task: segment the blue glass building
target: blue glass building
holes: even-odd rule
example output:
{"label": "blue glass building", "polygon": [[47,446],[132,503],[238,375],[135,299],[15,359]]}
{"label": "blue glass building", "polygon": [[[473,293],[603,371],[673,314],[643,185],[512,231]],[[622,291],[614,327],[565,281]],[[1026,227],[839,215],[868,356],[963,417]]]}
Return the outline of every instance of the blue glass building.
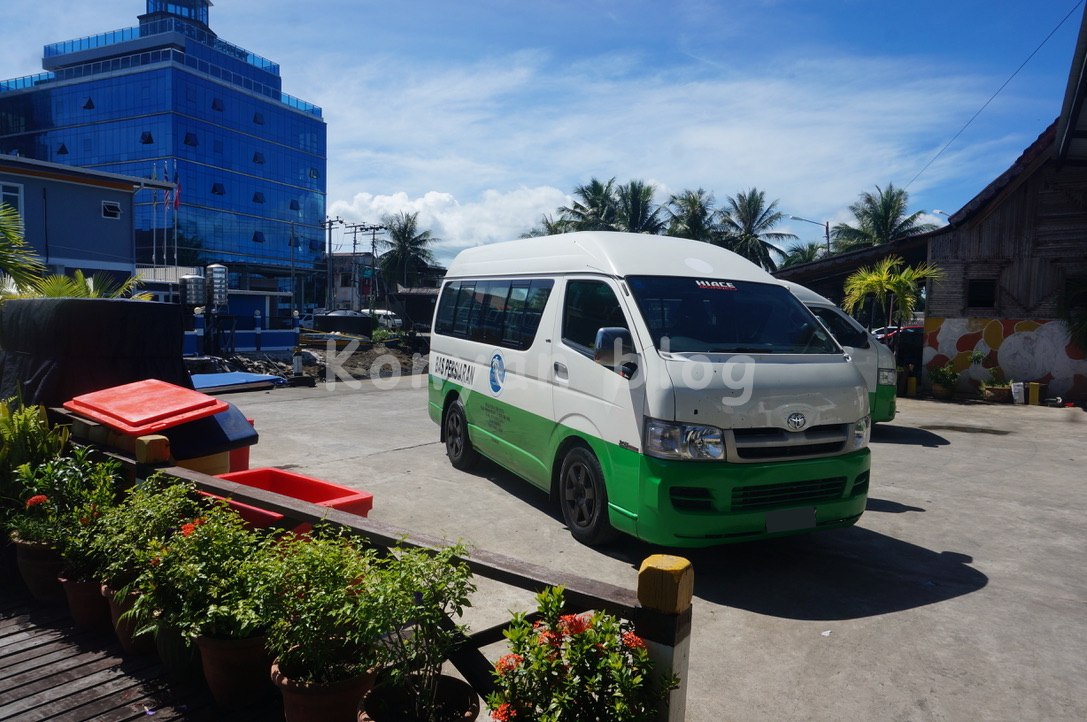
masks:
{"label": "blue glass building", "polygon": [[138,26],[45,46],[42,74],[0,82],[0,152],[134,176],[175,181],[180,185],[177,202],[146,190],[137,194],[134,213],[137,264],[196,266],[222,262],[231,270],[231,288],[290,292],[292,274],[304,279],[307,301],[323,282],[324,247],[322,228],[325,215],[326,128],[320,108],[283,93],[277,64],[218,38],[209,26],[209,0],[146,0],[146,14],[138,16]]}

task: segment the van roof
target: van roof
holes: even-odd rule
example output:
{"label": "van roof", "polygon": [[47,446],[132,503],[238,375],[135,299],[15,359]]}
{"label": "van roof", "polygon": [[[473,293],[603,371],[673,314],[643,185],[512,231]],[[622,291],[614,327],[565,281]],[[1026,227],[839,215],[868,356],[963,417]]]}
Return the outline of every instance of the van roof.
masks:
{"label": "van roof", "polygon": [[708,243],[666,236],[612,232],[590,231],[529,238],[477,246],[461,251],[448,268],[446,278],[548,274],[577,272],[598,273],[614,277],[637,275],[690,276],[777,283],[776,279],[757,265],[734,253]]}

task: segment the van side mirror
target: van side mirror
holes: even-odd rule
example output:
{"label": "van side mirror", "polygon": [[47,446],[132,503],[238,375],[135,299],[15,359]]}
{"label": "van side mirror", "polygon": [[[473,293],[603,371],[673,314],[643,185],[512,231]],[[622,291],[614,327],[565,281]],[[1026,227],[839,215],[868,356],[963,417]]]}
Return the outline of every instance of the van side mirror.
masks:
{"label": "van side mirror", "polygon": [[620,327],[602,327],[597,330],[593,350],[595,362],[615,371],[625,378],[631,378],[638,368],[634,360],[633,339],[628,329]]}

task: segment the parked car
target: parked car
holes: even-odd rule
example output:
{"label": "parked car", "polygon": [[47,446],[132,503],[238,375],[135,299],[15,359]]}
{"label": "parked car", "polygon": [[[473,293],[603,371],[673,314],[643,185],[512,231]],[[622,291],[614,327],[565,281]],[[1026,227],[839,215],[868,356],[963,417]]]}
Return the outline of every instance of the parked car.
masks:
{"label": "parked car", "polygon": [[899,326],[885,326],[874,329],[871,332],[877,340],[883,341],[888,335],[893,333],[898,330]]}

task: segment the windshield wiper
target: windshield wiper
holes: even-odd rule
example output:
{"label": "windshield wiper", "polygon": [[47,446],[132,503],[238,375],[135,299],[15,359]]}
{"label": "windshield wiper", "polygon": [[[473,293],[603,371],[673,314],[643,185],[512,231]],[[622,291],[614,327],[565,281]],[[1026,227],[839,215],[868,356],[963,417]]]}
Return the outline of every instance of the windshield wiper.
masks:
{"label": "windshield wiper", "polygon": [[715,353],[774,353],[773,346],[736,346],[734,347],[721,347],[711,348],[708,352]]}

